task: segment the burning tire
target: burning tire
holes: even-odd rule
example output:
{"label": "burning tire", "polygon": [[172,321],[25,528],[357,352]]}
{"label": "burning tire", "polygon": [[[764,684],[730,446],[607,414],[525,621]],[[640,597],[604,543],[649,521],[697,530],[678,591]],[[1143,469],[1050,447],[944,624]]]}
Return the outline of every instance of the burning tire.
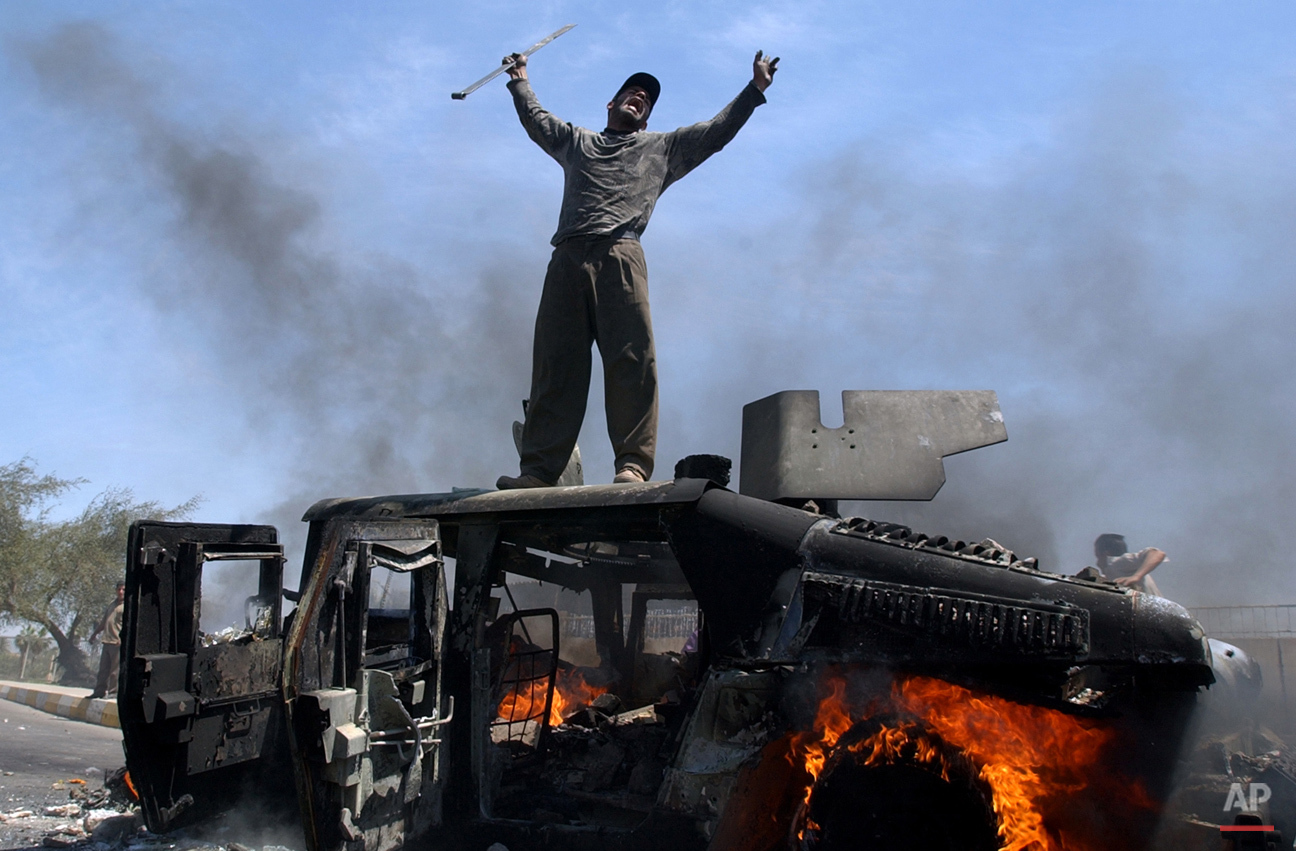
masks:
{"label": "burning tire", "polygon": [[789,848],[798,851],[838,851],[842,849],[928,851],[995,851],[1001,847],[998,820],[993,808],[991,791],[968,756],[911,719],[875,718],[860,722],[840,738],[796,813],[789,836]]}

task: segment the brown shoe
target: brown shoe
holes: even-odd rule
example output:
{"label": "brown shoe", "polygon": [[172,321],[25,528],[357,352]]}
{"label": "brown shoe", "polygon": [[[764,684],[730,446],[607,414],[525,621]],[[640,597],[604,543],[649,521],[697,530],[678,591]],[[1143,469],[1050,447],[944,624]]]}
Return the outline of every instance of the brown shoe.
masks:
{"label": "brown shoe", "polygon": [[614,477],[613,483],[642,483],[646,481],[644,475],[636,468],[627,466],[618,470]]}
{"label": "brown shoe", "polygon": [[533,475],[527,474],[523,474],[516,477],[506,476],[500,476],[497,480],[496,485],[498,489],[503,490],[553,487],[553,484],[545,481]]}

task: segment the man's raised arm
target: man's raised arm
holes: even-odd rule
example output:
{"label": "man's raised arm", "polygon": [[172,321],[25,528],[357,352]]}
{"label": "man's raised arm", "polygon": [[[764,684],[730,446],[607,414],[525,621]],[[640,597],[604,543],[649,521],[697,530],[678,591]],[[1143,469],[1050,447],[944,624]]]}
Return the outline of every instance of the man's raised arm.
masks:
{"label": "man's raised arm", "polygon": [[779,57],[768,58],[758,49],[753,62],[753,76],[751,81],[736,98],[723,108],[713,119],[678,129],[669,134],[670,140],[668,171],[663,189],[692,170],[731,141],[758,106],[765,103],[764,91],[771,85],[773,76],[778,69]]}
{"label": "man's raised arm", "polygon": [[541,107],[529,84],[527,72],[527,57],[516,53],[503,59],[504,64],[513,63],[507,72],[510,79],[508,84],[521,122],[529,137],[553,158],[559,160],[564,149],[571,143],[574,133],[571,124],[563,122]]}

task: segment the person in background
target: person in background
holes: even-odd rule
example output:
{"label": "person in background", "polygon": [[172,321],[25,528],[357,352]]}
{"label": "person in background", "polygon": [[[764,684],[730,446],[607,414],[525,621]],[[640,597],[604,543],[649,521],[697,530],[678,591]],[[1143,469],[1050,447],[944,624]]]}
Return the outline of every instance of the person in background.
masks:
{"label": "person in background", "polygon": [[119,581],[116,586],[116,599],[107,609],[90,637],[90,641],[94,642],[98,636],[102,635],[102,650],[96,686],[89,698],[95,699],[116,696],[120,659],[120,638],[123,620],[125,588],[125,581]]}
{"label": "person in background", "polygon": [[1120,585],[1161,597],[1158,587],[1149,575],[1159,565],[1167,561],[1166,552],[1153,547],[1147,547],[1135,553],[1129,553],[1124,536],[1117,534],[1107,533],[1098,536],[1094,543],[1094,552],[1102,575]]}

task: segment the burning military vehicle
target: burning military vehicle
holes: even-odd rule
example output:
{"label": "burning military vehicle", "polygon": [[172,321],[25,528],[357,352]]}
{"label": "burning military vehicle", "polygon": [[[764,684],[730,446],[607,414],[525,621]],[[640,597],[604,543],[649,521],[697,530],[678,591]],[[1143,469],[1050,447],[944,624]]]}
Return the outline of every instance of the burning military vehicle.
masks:
{"label": "burning military vehicle", "polygon": [[[385,851],[416,839],[432,847],[737,849],[1140,849],[1152,843],[1199,690],[1213,681],[1209,649],[1197,624],[1180,606],[1099,580],[1052,573],[988,540],[978,543],[925,535],[899,525],[835,515],[838,499],[931,499],[944,481],[942,457],[1007,439],[994,394],[986,392],[847,392],[843,427],[824,428],[815,393],[780,393],[745,408],[741,492],[727,490],[727,462],[707,455],[684,460],[670,482],[324,500],[312,506],[300,588],[282,589],[283,552],[274,527],[137,522],[130,538],[121,712],[128,765],[151,829],[162,831],[239,806],[299,814],[309,849]],[[209,634],[200,629],[205,572],[221,561],[255,562],[260,580],[241,631]]]}

